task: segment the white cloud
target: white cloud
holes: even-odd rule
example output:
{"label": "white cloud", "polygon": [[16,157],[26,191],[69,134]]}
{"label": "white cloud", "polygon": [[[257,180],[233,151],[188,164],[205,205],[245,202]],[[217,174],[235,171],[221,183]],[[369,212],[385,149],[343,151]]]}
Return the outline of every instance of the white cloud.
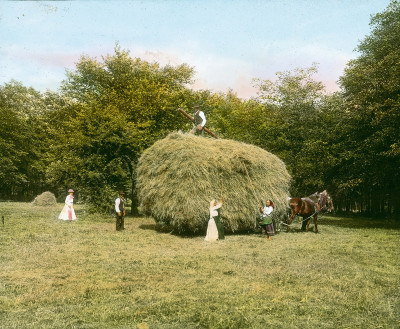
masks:
{"label": "white cloud", "polygon": [[[256,95],[256,89],[252,87],[251,79],[256,78],[274,80],[276,71],[289,70],[300,67],[305,68],[311,66],[313,62],[319,63],[319,72],[315,79],[323,82],[328,92],[338,91],[337,81],[352,54],[322,45],[314,44],[293,44],[289,46],[286,42],[260,47],[260,54],[250,54],[246,61],[243,57],[237,58],[229,57],[199,50],[199,45],[191,42],[179,48],[155,49],[148,49],[138,46],[128,47],[121,45],[122,49],[129,49],[131,57],[137,57],[151,62],[155,61],[163,65],[179,65],[185,62],[196,70],[195,81],[192,88],[196,90],[203,89],[209,89],[215,92],[226,92],[230,89],[237,93],[239,97],[248,98]],[[49,88],[56,89],[65,77],[65,69],[73,69],[76,63],[83,54],[100,59],[107,54],[112,54],[115,44],[109,44],[99,48],[64,52],[60,49],[25,49],[17,46],[13,46],[2,50],[0,65],[2,69],[0,79],[6,82],[12,78],[42,90]]]}
{"label": "white cloud", "polygon": [[342,74],[345,66],[350,59],[354,58],[354,54],[334,48],[330,45],[312,43],[286,42],[281,42],[274,45],[267,45],[262,48],[263,50],[257,58],[254,66],[260,69],[255,73],[257,78],[273,80],[276,72],[293,70],[297,68],[306,68],[311,67],[313,63],[317,63],[319,68],[318,73],[313,79],[323,82],[328,92],[338,91],[337,81]]}

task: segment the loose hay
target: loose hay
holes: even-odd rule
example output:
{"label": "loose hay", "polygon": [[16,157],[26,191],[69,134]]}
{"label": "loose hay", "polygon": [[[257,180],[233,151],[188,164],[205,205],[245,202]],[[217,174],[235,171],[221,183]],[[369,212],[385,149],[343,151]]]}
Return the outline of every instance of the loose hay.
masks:
{"label": "loose hay", "polygon": [[55,196],[53,193],[46,191],[36,197],[32,203],[33,205],[40,206],[50,206],[55,205],[57,204]]}
{"label": "loose hay", "polygon": [[191,134],[173,133],[164,139],[157,142],[143,153],[139,161],[137,169],[137,189],[142,213],[153,216],[157,223],[164,223],[171,226],[176,232],[204,232],[209,218],[209,201],[223,196],[222,219],[225,230],[229,232],[254,230],[261,200],[272,199],[275,205],[275,217],[283,216],[286,214],[289,184],[291,178],[284,163],[276,156],[256,146],[229,140],[198,137]]}

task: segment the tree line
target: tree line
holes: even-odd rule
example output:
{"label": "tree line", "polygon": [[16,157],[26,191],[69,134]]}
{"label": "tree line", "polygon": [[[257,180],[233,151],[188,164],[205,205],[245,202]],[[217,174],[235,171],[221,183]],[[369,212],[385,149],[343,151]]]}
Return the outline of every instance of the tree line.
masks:
{"label": "tree line", "polygon": [[384,11],[371,18],[371,33],[357,45],[358,57],[348,62],[339,82],[341,88],[339,92],[328,94],[323,84],[314,78],[319,65],[276,73],[276,80],[253,80],[258,92],[257,97],[246,100],[239,98],[235,92],[215,93],[209,90],[192,91],[189,87],[195,76],[194,68],[186,64],[175,66],[163,66],[132,57],[117,44],[114,53],[99,59],[82,56],[74,69],[66,72],[66,77],[58,91],[39,92],[14,80],[0,86],[0,199],[29,201],[45,190],[53,191],[57,196],[64,197],[65,191],[72,186],[77,192],[79,200],[87,203],[96,211],[108,210],[118,189],[125,189],[135,204],[135,166],[142,152],[156,141],[177,130],[188,131],[192,126],[176,109],[181,106],[191,114],[194,103],[200,104],[207,116],[209,128],[222,137],[254,144],[279,156],[285,163],[293,178],[291,192],[292,196],[304,196],[327,189],[333,198],[336,210],[348,212],[354,211],[373,216],[388,216],[400,219],[400,78],[400,3],[393,0]]}

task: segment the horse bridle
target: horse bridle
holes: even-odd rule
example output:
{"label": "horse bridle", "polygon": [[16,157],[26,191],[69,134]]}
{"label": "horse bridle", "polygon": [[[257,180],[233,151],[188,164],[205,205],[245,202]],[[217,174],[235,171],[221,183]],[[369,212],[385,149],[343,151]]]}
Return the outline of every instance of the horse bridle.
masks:
{"label": "horse bridle", "polygon": [[320,207],[320,211],[326,212],[327,210],[328,212],[328,206],[330,197],[327,197],[327,195],[324,195],[324,202],[323,206],[321,202],[322,200],[322,198],[320,198],[319,203]]}

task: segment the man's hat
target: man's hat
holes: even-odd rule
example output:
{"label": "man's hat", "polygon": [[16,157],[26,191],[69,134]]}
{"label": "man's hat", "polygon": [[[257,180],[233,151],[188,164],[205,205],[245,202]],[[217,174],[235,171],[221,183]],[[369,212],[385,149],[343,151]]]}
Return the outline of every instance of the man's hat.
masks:
{"label": "man's hat", "polygon": [[194,107],[194,109],[199,108],[201,107],[197,104],[195,104]]}
{"label": "man's hat", "polygon": [[119,193],[119,195],[124,195],[124,191],[120,190]]}
{"label": "man's hat", "polygon": [[69,193],[73,192],[72,193],[75,191],[73,189],[69,189],[68,192]]}

